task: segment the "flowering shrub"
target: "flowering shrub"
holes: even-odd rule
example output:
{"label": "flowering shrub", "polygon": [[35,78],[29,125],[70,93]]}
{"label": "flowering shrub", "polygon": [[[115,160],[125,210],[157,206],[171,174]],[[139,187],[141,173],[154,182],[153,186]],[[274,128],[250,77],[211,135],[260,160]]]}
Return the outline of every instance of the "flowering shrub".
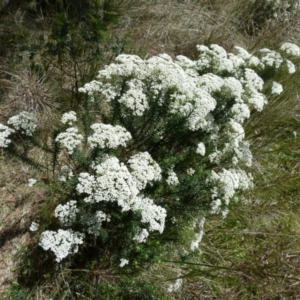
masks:
{"label": "flowering shrub", "polygon": [[[45,250],[51,249],[59,263],[70,254],[78,252],[78,245],[88,248],[93,240],[101,241],[101,247],[117,247],[122,254],[119,258],[121,268],[133,260],[130,256],[136,254],[137,244],[146,245],[153,237],[162,241],[170,235],[176,236],[182,224],[198,222],[200,231],[189,244],[192,251],[197,248],[202,238],[206,213],[221,214],[224,218],[236,193],[252,188],[252,177],[247,168],[253,163],[249,142],[245,141],[244,123],[253,110],[261,111],[267,103],[267,91],[264,87],[265,81],[280,72],[295,73],[295,67],[290,58],[300,55],[300,50],[295,44],[285,43],[278,52],[263,48],[256,56],[237,46],[233,55],[218,45],[198,46],[199,59],[195,61],[179,55],[175,60],[164,54],[144,60],[134,55],[119,55],[114,62],[99,72],[97,79],[79,89],[86,94],[85,111],[67,112],[62,115],[60,129],[54,131],[51,141],[42,143],[34,139],[34,133],[39,130],[35,116],[31,113],[21,112],[18,116],[10,118],[7,123],[14,128],[0,124],[0,146],[15,155],[19,149],[14,134],[25,135],[24,141],[51,154],[53,173],[50,183],[61,186],[60,200],[54,211],[54,216],[47,225],[49,230],[41,232],[39,245]],[[278,95],[283,91],[282,84],[273,81],[271,94]],[[39,230],[33,222],[30,230]],[[46,162],[42,168],[50,168]]]}

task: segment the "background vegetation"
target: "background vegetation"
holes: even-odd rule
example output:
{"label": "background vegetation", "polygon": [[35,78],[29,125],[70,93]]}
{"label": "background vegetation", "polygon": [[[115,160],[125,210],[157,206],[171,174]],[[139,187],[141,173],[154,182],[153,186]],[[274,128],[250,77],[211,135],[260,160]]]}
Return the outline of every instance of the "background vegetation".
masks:
{"label": "background vegetation", "polygon": [[[42,202],[48,197],[52,197],[55,206],[55,191],[45,192],[37,187],[29,190],[26,179],[36,171],[25,165],[1,155],[0,200],[0,285],[3,299],[252,299],[300,299],[299,285],[300,281],[299,160],[299,126],[300,110],[298,81],[299,71],[286,80],[280,78],[286,92],[272,99],[263,112],[254,114],[246,125],[246,135],[251,144],[254,161],[252,172],[255,182],[255,189],[239,197],[226,218],[210,217],[205,226],[205,234],[198,254],[193,257],[186,257],[181,246],[184,242],[172,245],[156,263],[147,269],[126,272],[112,267],[111,257],[107,257],[105,263],[94,260],[89,262],[84,269],[59,269],[54,273],[47,270],[47,265],[37,272],[35,268],[40,258],[27,250],[36,242],[29,237],[28,228]],[[0,89],[1,121],[5,121],[21,109],[30,108],[40,112],[40,121],[46,133],[50,124],[56,123],[61,111],[74,110],[80,111],[84,99],[77,89],[93,78],[98,71],[120,53],[133,53],[145,58],[160,53],[167,53],[173,57],[181,53],[193,59],[197,58],[196,45],[217,43],[230,52],[234,46],[241,46],[252,52],[264,47],[278,49],[283,42],[293,42],[299,45],[299,9],[269,6],[260,1],[233,0],[227,1],[198,0],[180,1],[171,0],[149,1],[143,0],[83,1],[12,0],[5,4],[0,4]],[[168,285],[176,280],[179,273],[183,278],[183,287],[173,294],[167,292]],[[44,157],[37,153],[32,154],[43,161]],[[41,180],[48,180],[48,174],[43,174]],[[285,2],[294,5],[296,1]]]}

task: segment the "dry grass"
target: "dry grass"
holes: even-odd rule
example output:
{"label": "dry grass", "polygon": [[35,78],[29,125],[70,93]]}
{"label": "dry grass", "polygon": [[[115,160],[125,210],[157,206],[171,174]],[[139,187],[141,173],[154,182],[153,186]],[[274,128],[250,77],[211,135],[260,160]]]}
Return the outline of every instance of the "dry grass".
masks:
{"label": "dry grass", "polygon": [[30,239],[30,235],[28,230],[39,202],[44,198],[43,193],[37,188],[28,186],[27,178],[34,177],[35,174],[33,170],[18,161],[2,156],[0,162],[0,238],[0,292],[7,288],[15,278],[15,274],[13,271],[20,261],[16,256],[22,247],[26,245]]}
{"label": "dry grass", "polygon": [[162,53],[167,53],[173,56],[181,54],[193,58],[197,57],[196,44],[206,44],[219,43],[229,50],[236,44],[243,46],[245,42],[245,38],[237,30],[229,20],[230,16],[220,12],[219,10],[210,10],[205,1],[187,1],[183,2],[175,1],[131,1],[129,7],[122,3],[126,8],[126,13],[120,19],[118,24],[114,29],[119,35],[124,36],[129,33],[131,39],[133,40],[138,52],[146,56],[150,56]]}
{"label": "dry grass", "polygon": [[[174,57],[175,56],[181,54],[193,59],[197,58],[198,53],[195,46],[199,44],[209,45],[215,43],[221,45],[228,51],[232,51],[233,47],[238,45],[250,50],[254,51],[264,47],[276,48],[282,43],[288,41],[292,42],[297,40],[299,33],[299,12],[291,13],[288,15],[278,15],[277,19],[263,20],[263,11],[256,11],[256,5],[248,1],[243,1],[233,0],[225,2],[200,0],[180,1],[173,0],[155,1],[149,1],[123,0],[120,5],[123,7],[124,13],[120,17],[118,24],[111,29],[120,37],[129,35],[135,46],[135,50],[144,57],[155,55],[161,53],[167,53]],[[250,26],[256,26],[255,19],[257,13],[261,14],[261,27],[252,30]]]}

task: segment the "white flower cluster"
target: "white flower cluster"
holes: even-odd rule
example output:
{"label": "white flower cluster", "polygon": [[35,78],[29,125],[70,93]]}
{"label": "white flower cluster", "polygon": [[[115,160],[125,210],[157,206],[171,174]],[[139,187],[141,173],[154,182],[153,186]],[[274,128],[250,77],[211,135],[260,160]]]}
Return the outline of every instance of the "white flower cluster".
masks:
{"label": "white flower cluster", "polygon": [[266,48],[264,48],[259,51],[262,52],[264,54],[261,60],[264,65],[266,66],[273,67],[276,69],[277,69],[280,67],[284,60],[281,55],[277,52]]}
{"label": "white flower cluster", "polygon": [[197,48],[200,53],[199,59],[196,63],[196,68],[202,72],[209,69],[215,74],[221,74],[225,72],[229,72],[230,73],[234,72],[235,67],[239,66],[239,63],[230,56],[228,57],[225,49],[218,45],[213,44],[209,47],[202,45],[198,45]]}
{"label": "white flower cluster", "polygon": [[176,173],[174,171],[172,167],[171,171],[170,169],[167,174],[168,174],[168,176],[166,180],[166,181],[168,185],[173,185],[175,186],[179,184],[179,180]]}
{"label": "white flower cluster", "polygon": [[88,203],[92,203],[104,201],[117,202],[120,207],[122,207],[122,211],[127,211],[131,209],[132,200],[139,192],[134,179],[124,164],[119,162],[118,157],[110,156],[105,159],[102,163],[94,167],[97,173],[97,177],[86,173],[80,173],[78,178],[79,182],[76,188],[79,193],[84,193],[90,195],[83,199]]}
{"label": "white flower cluster", "polygon": [[135,211],[141,211],[142,217],[141,222],[144,223],[148,223],[149,225],[149,231],[159,231],[161,234],[163,231],[165,226],[166,210],[160,206],[154,204],[153,200],[145,197],[137,197],[134,202],[133,205],[132,210]]}
{"label": "white flower cluster", "polygon": [[131,139],[131,135],[125,128],[118,125],[117,126],[113,126],[109,124],[95,123],[90,127],[94,130],[94,134],[92,136],[88,137],[88,143],[90,144],[91,148],[99,147],[100,148],[109,148],[113,149],[116,148],[121,145],[122,146],[126,146],[126,142]]}
{"label": "white flower cluster", "polygon": [[284,51],[287,54],[291,56],[298,57],[300,57],[300,48],[296,45],[292,43],[284,43],[280,48],[280,50]]}
{"label": "white flower cluster", "polygon": [[146,95],[143,90],[144,85],[143,82],[137,79],[133,79],[127,82],[127,84],[129,89],[124,93],[118,101],[124,105],[126,107],[131,110],[133,115],[136,116],[142,116],[145,110],[147,110],[149,107],[147,100]]}
{"label": "white flower cluster", "polygon": [[[147,152],[131,157],[128,162],[133,173],[130,173],[126,165],[113,156],[108,156],[99,164],[95,164],[93,167],[97,175],[91,175],[88,173],[79,173],[78,182],[76,189],[79,194],[88,194],[83,200],[88,203],[95,203],[103,201],[117,202],[123,211],[140,211],[142,216],[141,223],[147,223],[149,227],[148,231],[158,231],[162,233],[165,224],[166,210],[163,208],[154,204],[153,200],[144,197],[140,195],[141,190],[146,186],[147,182],[161,179],[161,171],[159,166],[151,157]],[[148,236],[148,232],[145,228],[142,232],[143,236],[138,238],[139,233],[134,239],[138,241],[143,240]]]}
{"label": "white flower cluster", "polygon": [[59,220],[61,225],[66,226],[71,226],[76,220],[77,212],[78,214],[79,210],[77,207],[77,202],[76,200],[72,200],[63,205],[58,205],[55,210],[55,218],[56,216]]}
{"label": "white flower cluster", "polygon": [[76,113],[74,111],[70,111],[68,112],[63,114],[62,117],[61,121],[63,124],[67,124],[72,125],[74,121],[75,123],[77,120]]}
{"label": "white flower cluster", "polygon": [[24,111],[17,115],[10,118],[9,119],[7,123],[13,125],[13,127],[17,130],[21,130],[22,133],[27,135],[30,136],[34,133],[37,127],[37,119],[34,113],[30,113],[26,111]]}
{"label": "white flower cluster", "polygon": [[52,231],[45,231],[41,234],[39,244],[44,250],[50,250],[54,253],[56,257],[56,261],[59,262],[70,254],[77,253],[78,251],[78,245],[83,243],[84,234],[74,231],[70,229],[66,230],[59,229],[58,232]]}
{"label": "white flower cluster", "polygon": [[11,140],[7,138],[12,134],[16,131],[0,123],[0,147],[5,148],[10,144]]}
{"label": "white flower cluster", "polygon": [[75,127],[69,127],[71,128],[67,128],[66,131],[59,134],[57,136],[55,140],[57,142],[61,143],[67,150],[70,155],[73,154],[74,151],[76,147],[78,147],[83,139],[83,137],[82,135],[78,133],[78,129]]}
{"label": "white flower cluster", "polygon": [[149,235],[149,232],[145,229],[140,229],[135,235],[133,239],[134,240],[138,243],[142,243],[146,242]]}
{"label": "white flower cluster", "polygon": [[210,162],[219,164],[223,158],[231,154],[234,165],[236,165],[239,161],[250,167],[252,164],[252,156],[249,143],[246,141],[244,141],[245,135],[244,129],[242,125],[234,120],[229,118],[227,125],[227,131],[222,135],[229,141],[224,144],[222,150],[216,150],[209,155]]}
{"label": "white flower cluster", "polygon": [[212,212],[217,213],[219,212],[219,208],[223,202],[225,206],[228,206],[230,200],[234,195],[237,190],[245,190],[249,189],[253,187],[252,177],[243,170],[239,169],[224,169],[217,173],[213,170],[209,179],[209,180],[214,186],[211,191],[212,195]]}
{"label": "white flower cluster", "polygon": [[[214,98],[202,88],[196,86],[194,79],[185,72],[181,66],[172,60],[170,56],[164,54],[159,56],[153,57],[145,61],[133,55],[121,55],[116,58],[117,64],[108,65],[105,70],[99,72],[98,80],[85,85],[80,91],[91,95],[95,92],[100,92],[106,97],[107,101],[117,101],[123,104],[125,108],[130,110],[134,116],[142,116],[149,107],[148,101],[146,97],[147,89],[150,84],[145,84],[151,82],[151,93],[156,97],[160,95],[158,104],[162,105],[163,97],[170,89],[174,89],[174,93],[170,96],[174,100],[170,108],[170,112],[174,114],[180,114],[187,118],[188,123],[191,130],[196,130],[205,124],[205,118],[207,114],[215,108],[216,103]],[[131,80],[127,80],[127,90],[120,96],[123,86],[123,80],[129,77],[135,77]],[[126,115],[128,111],[121,111]]]}
{"label": "white flower cluster", "polygon": [[192,168],[188,168],[187,170],[187,174],[190,176],[192,176],[195,172],[196,171]]}
{"label": "white flower cluster", "polygon": [[[262,54],[261,61],[263,63],[264,67],[270,67],[275,69],[279,69],[282,66],[286,66],[287,69],[289,74],[291,74],[295,73],[296,69],[294,64],[288,59],[282,57],[281,54],[275,51],[265,48],[260,50],[261,56]],[[281,50],[286,54],[290,56],[298,56],[297,53],[297,48],[296,44],[295,47],[284,46],[283,45]]]}
{"label": "white flower cluster", "polygon": [[131,171],[131,175],[135,178],[136,184],[139,190],[141,190],[145,188],[147,183],[152,181],[156,181],[161,179],[161,169],[159,165],[154,161],[148,152],[141,152],[129,158],[128,163]]}
{"label": "white flower cluster", "polygon": [[237,53],[237,57],[241,58],[242,60],[242,65],[243,65],[245,61],[246,63],[249,67],[253,67],[264,68],[264,66],[263,64],[258,57],[253,55],[253,54],[248,53],[248,51],[247,51],[241,47],[235,46],[235,49]]}
{"label": "white flower cluster", "polygon": [[[83,139],[83,137],[79,132],[79,131],[77,127],[68,127],[65,132],[61,132],[61,133],[57,135],[55,141],[60,143],[62,144],[64,148],[66,148],[69,154],[72,155],[76,147],[78,147],[81,143]],[[63,124],[71,125],[74,124],[72,123],[77,121],[76,113],[74,111],[70,111],[68,112],[63,114],[61,121]],[[61,179],[61,181],[65,181],[66,177],[64,175]],[[65,169],[63,172],[66,173]]]}

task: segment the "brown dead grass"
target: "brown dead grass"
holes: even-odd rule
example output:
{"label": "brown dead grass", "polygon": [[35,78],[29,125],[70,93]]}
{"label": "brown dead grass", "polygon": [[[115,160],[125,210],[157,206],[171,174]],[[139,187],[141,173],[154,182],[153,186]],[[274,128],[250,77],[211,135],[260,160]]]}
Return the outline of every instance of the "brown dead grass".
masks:
{"label": "brown dead grass", "polygon": [[119,22],[114,29],[119,35],[123,36],[128,33],[138,49],[144,56],[150,56],[162,53],[167,53],[173,56],[181,54],[193,58],[197,57],[196,44],[208,44],[217,43],[222,45],[228,50],[232,49],[235,44],[243,45],[246,41],[242,34],[238,33],[236,29],[230,21],[229,16],[217,10],[211,10],[205,1],[187,1],[183,2],[175,1],[131,1],[131,6],[126,8],[126,14],[120,18]]}
{"label": "brown dead grass", "polygon": [[167,53],[172,56],[181,55],[194,59],[198,56],[196,45],[202,44],[207,45],[216,43],[222,46],[228,51],[232,51],[234,46],[241,46],[251,51],[255,51],[264,47],[277,48],[282,42],[296,42],[299,37],[299,12],[280,15],[276,19],[262,20],[260,25],[255,24],[256,14],[263,12],[256,11],[254,3],[245,0],[217,1],[195,0],[180,1],[174,0],[155,1],[137,0],[125,0],[120,3],[125,13],[121,15],[118,24],[111,30],[120,38],[129,36],[135,46],[134,51],[145,57],[156,55],[160,53]]}
{"label": "brown dead grass", "polygon": [[31,223],[34,219],[34,214],[40,200],[43,199],[43,193],[41,193],[37,187],[28,187],[28,178],[35,177],[34,171],[27,166],[13,159],[2,156],[0,160],[0,294],[11,284],[15,275],[13,271],[18,264],[19,261],[16,255],[17,255],[21,247],[27,244],[30,239],[30,234],[28,229]]}

